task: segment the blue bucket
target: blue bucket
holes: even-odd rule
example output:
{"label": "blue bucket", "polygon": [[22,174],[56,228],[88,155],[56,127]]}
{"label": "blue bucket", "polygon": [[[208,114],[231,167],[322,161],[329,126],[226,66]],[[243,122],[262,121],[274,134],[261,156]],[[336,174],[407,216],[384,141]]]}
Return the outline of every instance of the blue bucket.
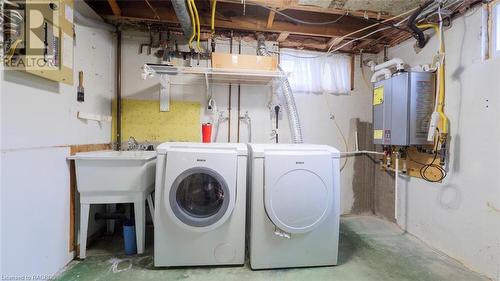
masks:
{"label": "blue bucket", "polygon": [[123,229],[123,234],[124,242],[125,254],[128,255],[132,255],[137,253],[136,238],[136,234],[134,222],[131,220],[124,222]]}

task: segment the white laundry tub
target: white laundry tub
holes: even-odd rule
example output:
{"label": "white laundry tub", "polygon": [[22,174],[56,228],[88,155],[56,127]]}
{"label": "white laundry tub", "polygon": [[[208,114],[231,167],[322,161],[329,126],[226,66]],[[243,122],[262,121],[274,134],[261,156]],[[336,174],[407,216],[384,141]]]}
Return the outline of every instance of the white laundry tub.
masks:
{"label": "white laundry tub", "polygon": [[143,191],[154,186],[156,161],[156,151],[96,151],[94,152],[78,153],[70,158],[75,160],[77,181],[77,188],[80,193],[99,193]]}
{"label": "white laundry tub", "polygon": [[92,152],[79,153],[68,158],[75,161],[77,183],[77,187],[80,194],[80,258],[84,259],[86,256],[86,246],[90,204],[97,204],[133,203],[134,207],[137,247],[137,251],[140,255],[144,252],[145,236],[145,200],[148,200],[151,214],[154,213],[151,193],[154,189],[156,162],[156,151],[96,151]]}

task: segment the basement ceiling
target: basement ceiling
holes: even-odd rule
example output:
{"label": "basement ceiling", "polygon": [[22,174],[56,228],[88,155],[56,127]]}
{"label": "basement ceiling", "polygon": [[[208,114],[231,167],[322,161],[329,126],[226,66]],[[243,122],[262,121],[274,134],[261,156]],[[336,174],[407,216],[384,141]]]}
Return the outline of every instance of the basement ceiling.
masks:
{"label": "basement ceiling", "polygon": [[[411,37],[412,33],[404,23],[396,28],[389,27],[402,19],[399,18],[355,34],[350,37],[351,32],[376,24],[393,16],[415,9],[426,0],[240,0],[218,0],[215,22],[216,36],[227,36],[231,34],[238,36],[254,36],[256,32],[264,33],[270,40],[277,40],[282,47],[288,47],[326,51],[335,42],[343,46],[339,51],[354,53],[362,51],[369,53],[378,53],[386,46],[392,46]],[[146,30],[166,30],[180,32],[180,26],[170,1],[166,0],[85,0],[94,10],[108,22],[123,28],[130,27]],[[211,1],[205,0],[195,0],[200,17],[202,36],[204,40],[210,37]],[[445,3],[452,3],[451,8],[457,13],[482,0],[446,0]],[[298,23],[290,17],[310,22],[333,22],[327,25],[309,24]],[[370,35],[372,31],[383,26],[387,27],[383,31]]]}
{"label": "basement ceiling", "polygon": [[352,11],[361,11],[366,10],[376,12],[380,12],[386,14],[394,15],[399,14],[416,7],[426,0],[298,0],[298,4],[303,5],[307,5],[318,6],[324,8],[334,8],[347,10]]}

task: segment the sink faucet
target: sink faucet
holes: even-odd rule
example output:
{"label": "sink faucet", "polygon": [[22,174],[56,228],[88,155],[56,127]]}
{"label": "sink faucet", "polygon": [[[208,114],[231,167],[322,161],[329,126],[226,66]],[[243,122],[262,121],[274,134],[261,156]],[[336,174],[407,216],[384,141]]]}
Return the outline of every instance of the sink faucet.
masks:
{"label": "sink faucet", "polygon": [[127,150],[137,150],[139,147],[139,145],[136,139],[132,136],[130,136],[127,143],[128,143],[128,147]]}

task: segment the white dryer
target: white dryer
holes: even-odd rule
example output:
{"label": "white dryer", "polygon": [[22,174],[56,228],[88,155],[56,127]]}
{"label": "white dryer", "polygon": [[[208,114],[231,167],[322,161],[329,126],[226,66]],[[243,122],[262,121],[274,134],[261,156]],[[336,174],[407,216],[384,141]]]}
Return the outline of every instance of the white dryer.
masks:
{"label": "white dryer", "polygon": [[337,265],[338,255],[340,202],[339,163],[339,151],[329,146],[319,145],[253,144],[249,144],[250,153],[249,176],[249,241],[250,263],[252,269]]}
{"label": "white dryer", "polygon": [[165,143],[158,146],[155,197],[156,204],[154,219],[155,226],[154,237],[154,266],[179,266],[243,264],[245,255],[245,226],[246,192],[247,148],[245,144],[193,143]]}

